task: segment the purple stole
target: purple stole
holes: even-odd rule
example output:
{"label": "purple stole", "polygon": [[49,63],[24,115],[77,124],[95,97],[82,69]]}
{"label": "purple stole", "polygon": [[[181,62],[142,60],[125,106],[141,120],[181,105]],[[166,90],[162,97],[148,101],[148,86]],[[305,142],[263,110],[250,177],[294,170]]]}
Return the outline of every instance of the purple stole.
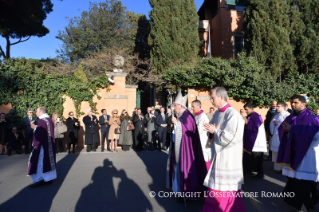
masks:
{"label": "purple stole", "polygon": [[262,118],[261,117],[258,113],[254,112],[250,115],[250,117],[247,124],[245,125],[244,132],[243,145],[244,151],[249,152],[247,153],[251,154],[253,148],[258,134],[258,130],[261,125],[263,122]]}
{"label": "purple stole", "polygon": [[293,111],[284,121],[285,122],[292,126],[288,134],[284,130],[282,123],[278,129],[278,131],[280,142],[280,144],[278,152],[277,163],[281,163],[287,166],[292,170],[296,170],[299,165],[303,159],[309,148],[315,135],[319,130],[319,119],[309,110],[306,107],[296,118]]}

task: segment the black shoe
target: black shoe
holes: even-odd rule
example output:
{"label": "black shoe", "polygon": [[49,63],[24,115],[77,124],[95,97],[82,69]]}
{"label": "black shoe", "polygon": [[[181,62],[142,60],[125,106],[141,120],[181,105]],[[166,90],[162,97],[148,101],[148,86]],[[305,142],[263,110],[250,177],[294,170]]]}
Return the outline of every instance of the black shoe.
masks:
{"label": "black shoe", "polygon": [[42,179],[41,181],[35,183],[30,186],[31,188],[35,188],[46,184],[45,183]]}
{"label": "black shoe", "polygon": [[101,152],[104,152],[104,149],[101,149]]}
{"label": "black shoe", "polygon": [[68,154],[70,154],[71,153],[69,149]]}
{"label": "black shoe", "polygon": [[107,151],[111,151],[111,149],[107,149]]}
{"label": "black shoe", "polygon": [[75,150],[73,148],[72,153],[75,154]]}
{"label": "black shoe", "polygon": [[53,180],[51,180],[43,183],[47,184],[52,184],[53,182]]}
{"label": "black shoe", "polygon": [[92,151],[96,152],[96,149],[92,150]]}
{"label": "black shoe", "polygon": [[264,173],[259,173],[257,174],[252,176],[253,179],[259,179],[264,178]]}

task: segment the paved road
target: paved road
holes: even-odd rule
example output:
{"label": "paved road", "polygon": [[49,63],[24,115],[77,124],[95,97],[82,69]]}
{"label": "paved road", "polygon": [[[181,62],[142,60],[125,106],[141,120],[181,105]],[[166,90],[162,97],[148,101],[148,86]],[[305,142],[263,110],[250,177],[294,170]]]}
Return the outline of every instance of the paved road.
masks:
{"label": "paved road", "polygon": [[[52,184],[37,188],[30,188],[29,185],[32,184],[31,178],[26,176],[28,155],[0,156],[0,212],[42,212],[51,211],[62,212],[75,211],[79,212],[112,211],[116,212],[121,211],[132,211],[136,212],[153,211],[190,211],[195,212],[200,210],[204,204],[203,200],[187,202],[186,206],[170,198],[160,198],[157,192],[164,191],[168,191],[165,187],[165,174],[167,153],[156,151],[145,151],[137,153],[133,151],[125,152],[120,151],[116,153],[105,152],[87,153],[83,151],[74,155],[70,155],[63,153],[57,154],[57,167],[58,179]],[[259,198],[253,198],[245,197],[244,201],[247,211],[256,212],[295,211],[285,204],[281,198],[273,198],[261,197],[262,192],[281,192],[286,181],[285,177],[274,172],[272,168],[273,164],[270,162],[264,162],[266,177],[258,180],[247,178],[243,188],[244,192],[258,192]],[[148,195],[152,190],[157,194],[153,199]],[[318,204],[315,211],[319,211]]]}

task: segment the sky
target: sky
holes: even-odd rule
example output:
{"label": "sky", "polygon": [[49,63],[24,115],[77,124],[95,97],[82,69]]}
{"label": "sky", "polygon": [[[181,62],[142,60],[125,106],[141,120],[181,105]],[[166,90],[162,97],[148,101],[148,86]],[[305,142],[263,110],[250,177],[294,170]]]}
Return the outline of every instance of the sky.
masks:
{"label": "sky", "polygon": [[[11,57],[21,57],[38,59],[45,58],[52,58],[56,57],[56,49],[59,49],[63,42],[55,38],[58,34],[59,30],[64,30],[64,28],[68,23],[67,17],[72,18],[78,16],[80,16],[82,11],[88,10],[90,0],[50,0],[53,4],[53,11],[47,15],[47,19],[44,21],[44,25],[48,28],[50,32],[45,36],[40,38],[33,36],[28,41],[11,46]],[[151,9],[150,5],[148,0],[122,0],[122,5],[126,6],[127,10],[147,15]],[[5,39],[2,37],[0,37],[0,44],[3,50],[6,46]],[[195,0],[195,4],[197,5],[197,11],[202,4],[204,0]],[[91,2],[101,2],[99,1],[91,0]],[[15,40],[11,40],[11,43],[15,42]]]}

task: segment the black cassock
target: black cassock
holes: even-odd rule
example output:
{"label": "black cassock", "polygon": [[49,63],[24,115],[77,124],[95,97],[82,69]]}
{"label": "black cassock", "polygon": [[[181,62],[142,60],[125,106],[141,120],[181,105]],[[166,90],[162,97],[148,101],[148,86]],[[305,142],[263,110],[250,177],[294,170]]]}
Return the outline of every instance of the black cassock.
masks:
{"label": "black cassock", "polygon": [[[83,121],[85,125],[85,145],[91,145],[93,144],[92,139],[92,134],[94,134],[94,139],[95,143],[99,142],[98,124],[98,120],[96,116],[92,115],[93,119],[93,121],[91,121],[91,117],[89,116],[85,116],[83,119]],[[94,119],[96,120],[94,123]]]}
{"label": "black cassock", "polygon": [[[74,118],[73,119],[69,117],[66,121],[67,131],[67,135],[68,143],[73,144],[77,144],[78,142],[78,136],[79,126],[79,122],[78,119]],[[78,123],[78,126],[75,125],[75,121],[76,122]]]}

